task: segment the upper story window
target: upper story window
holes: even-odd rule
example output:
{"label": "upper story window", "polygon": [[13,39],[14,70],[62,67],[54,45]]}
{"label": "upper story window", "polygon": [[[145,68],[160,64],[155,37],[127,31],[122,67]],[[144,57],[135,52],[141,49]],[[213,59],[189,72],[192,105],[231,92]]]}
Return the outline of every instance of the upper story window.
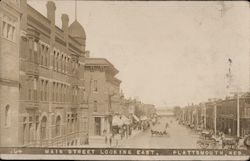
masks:
{"label": "upper story window", "polygon": [[11,106],[7,105],[5,107],[5,122],[4,123],[6,127],[9,126],[10,126],[10,107]]}
{"label": "upper story window", "polygon": [[16,21],[11,18],[8,16],[4,15],[3,18],[2,25],[1,23],[2,27],[2,31],[1,32],[3,37],[11,41],[16,42]]}
{"label": "upper story window", "polygon": [[40,65],[44,65],[44,50],[45,46],[43,45],[41,45],[41,50],[40,61]]}
{"label": "upper story window", "polygon": [[97,92],[98,91],[98,87],[97,80],[94,80],[94,91]]}

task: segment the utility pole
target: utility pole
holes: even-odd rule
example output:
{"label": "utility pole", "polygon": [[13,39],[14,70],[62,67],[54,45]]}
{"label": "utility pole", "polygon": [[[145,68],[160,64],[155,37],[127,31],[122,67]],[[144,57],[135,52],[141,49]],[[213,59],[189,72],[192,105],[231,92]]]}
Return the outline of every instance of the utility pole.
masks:
{"label": "utility pole", "polygon": [[214,130],[215,136],[217,133],[217,106],[215,102],[214,104]]}
{"label": "utility pole", "polygon": [[237,91],[237,137],[240,137],[240,111],[239,100],[240,102],[239,98],[239,94]]}
{"label": "utility pole", "polygon": [[237,117],[236,115],[237,119],[237,137],[241,136],[240,135],[240,94],[244,93],[245,92],[240,92],[239,88],[235,85],[234,86],[234,90],[233,92],[231,91],[233,86],[232,80],[233,82],[233,76],[231,71],[232,65],[232,61],[229,57],[228,61],[229,63],[229,70],[226,76],[228,80],[228,83],[227,88],[229,89],[229,93],[232,94],[236,95],[236,103]]}

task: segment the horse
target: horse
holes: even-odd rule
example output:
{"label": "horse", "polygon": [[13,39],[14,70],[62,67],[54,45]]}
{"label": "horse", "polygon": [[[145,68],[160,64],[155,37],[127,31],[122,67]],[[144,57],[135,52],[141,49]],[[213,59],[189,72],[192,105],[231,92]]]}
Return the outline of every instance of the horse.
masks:
{"label": "horse", "polygon": [[231,150],[232,149],[236,149],[238,147],[239,143],[240,137],[236,137],[236,138],[227,139],[223,138],[222,141],[222,147],[224,150],[224,147],[229,146]]}

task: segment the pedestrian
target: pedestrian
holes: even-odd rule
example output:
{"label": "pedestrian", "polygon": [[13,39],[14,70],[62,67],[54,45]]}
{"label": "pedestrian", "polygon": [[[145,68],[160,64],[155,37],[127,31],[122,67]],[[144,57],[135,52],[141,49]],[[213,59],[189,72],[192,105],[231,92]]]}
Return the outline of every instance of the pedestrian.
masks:
{"label": "pedestrian", "polygon": [[248,150],[250,150],[250,135],[249,135],[245,136],[245,137],[243,142],[247,149]]}
{"label": "pedestrian", "polygon": [[105,144],[107,144],[108,140],[108,138],[106,134],[105,136]]}
{"label": "pedestrian", "polygon": [[89,143],[89,138],[88,133],[86,137],[85,144],[88,145]]}
{"label": "pedestrian", "polygon": [[109,143],[110,141],[110,146],[112,146],[112,136],[110,136]]}
{"label": "pedestrian", "polygon": [[228,134],[231,135],[231,128],[228,129]]}

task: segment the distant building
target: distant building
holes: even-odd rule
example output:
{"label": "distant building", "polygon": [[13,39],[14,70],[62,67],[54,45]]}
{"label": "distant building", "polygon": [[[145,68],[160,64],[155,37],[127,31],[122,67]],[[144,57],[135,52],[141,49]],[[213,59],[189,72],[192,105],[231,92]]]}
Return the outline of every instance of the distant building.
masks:
{"label": "distant building", "polygon": [[[216,128],[216,132],[222,132],[228,135],[237,136],[237,98],[235,97],[228,97],[222,100],[210,100],[200,105],[195,105],[189,106],[182,108],[181,117],[180,116],[182,122],[188,125],[200,126],[206,129],[214,131]],[[244,136],[250,134],[250,97],[249,93],[245,93],[244,95],[239,98],[239,108],[240,114],[239,112],[240,127],[239,125],[240,132],[240,136]]]}
{"label": "distant building", "polygon": [[85,83],[86,91],[86,99],[88,103],[89,107],[89,135],[100,136],[106,134],[103,132],[110,133],[112,124],[112,116],[116,113],[121,112],[120,107],[120,100],[121,102],[120,93],[120,85],[121,81],[114,76],[119,72],[109,61],[103,58],[86,58],[85,65],[84,79]]}
{"label": "distant building", "polygon": [[156,113],[160,116],[172,116],[170,117],[174,116],[174,113],[172,109],[164,108],[156,108]]}

